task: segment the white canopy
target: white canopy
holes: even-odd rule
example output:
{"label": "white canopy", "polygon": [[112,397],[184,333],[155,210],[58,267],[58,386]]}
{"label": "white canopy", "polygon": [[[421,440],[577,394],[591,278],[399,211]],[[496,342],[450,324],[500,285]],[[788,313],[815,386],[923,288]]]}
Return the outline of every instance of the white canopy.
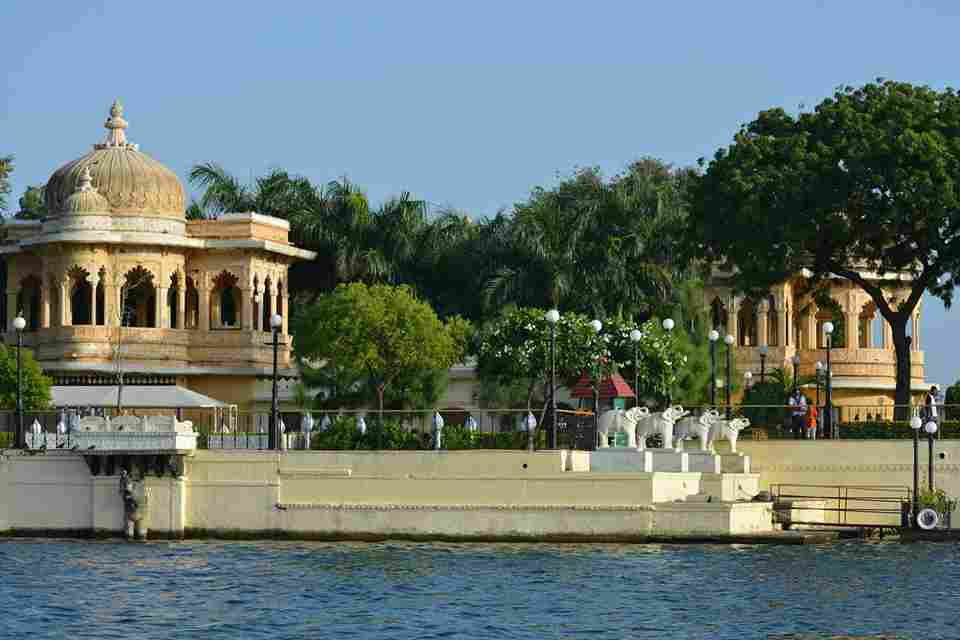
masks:
{"label": "white canopy", "polygon": [[[201,408],[228,407],[228,404],[179,386],[123,385],[123,406],[129,408]],[[54,406],[59,407],[69,406],[74,407],[111,407],[117,404],[117,387],[112,385],[72,386],[55,385],[51,387],[51,394]]]}

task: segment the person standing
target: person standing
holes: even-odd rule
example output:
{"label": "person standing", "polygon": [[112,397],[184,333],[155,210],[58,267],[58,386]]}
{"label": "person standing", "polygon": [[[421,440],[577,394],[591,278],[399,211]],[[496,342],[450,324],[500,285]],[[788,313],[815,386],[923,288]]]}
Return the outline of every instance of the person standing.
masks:
{"label": "person standing", "polygon": [[818,409],[815,404],[810,406],[808,410],[807,421],[806,438],[809,439],[816,440],[818,428]]}
{"label": "person standing", "polygon": [[924,417],[926,421],[938,422],[938,387],[934,384],[925,398]]}
{"label": "person standing", "polygon": [[792,418],[791,424],[795,439],[800,439],[804,437],[804,432],[806,424],[807,404],[806,398],[798,388],[796,387],[788,399]]}

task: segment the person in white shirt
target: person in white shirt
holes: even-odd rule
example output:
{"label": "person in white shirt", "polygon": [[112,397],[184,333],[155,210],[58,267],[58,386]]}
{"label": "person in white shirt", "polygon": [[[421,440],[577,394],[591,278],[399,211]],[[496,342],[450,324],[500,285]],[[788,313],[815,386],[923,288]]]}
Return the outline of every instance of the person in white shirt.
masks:
{"label": "person in white shirt", "polygon": [[807,403],[806,398],[798,388],[796,387],[788,399],[788,404],[791,408],[791,425],[795,438],[802,439],[804,436],[805,419],[807,412]]}

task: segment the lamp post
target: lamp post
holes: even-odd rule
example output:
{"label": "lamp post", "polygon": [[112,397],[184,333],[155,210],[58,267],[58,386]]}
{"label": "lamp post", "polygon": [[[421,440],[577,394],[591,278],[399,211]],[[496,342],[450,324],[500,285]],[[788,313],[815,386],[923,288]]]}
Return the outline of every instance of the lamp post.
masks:
{"label": "lamp post", "polygon": [[639,342],[642,337],[641,332],[637,329],[633,329],[629,335],[630,339],[634,344],[634,379],[635,407],[639,406],[639,368],[638,364],[639,356]]}
{"label": "lamp post", "polygon": [[765,381],[765,361],[768,354],[769,348],[767,345],[762,345],[759,347],[760,363],[760,382],[762,385]]}
{"label": "lamp post", "polygon": [[728,421],[731,417],[732,413],[731,407],[732,383],[732,350],[734,342],[734,336],[727,334],[724,339],[726,346],[726,372],[725,399],[726,405],[725,416]]}
{"label": "lamp post", "polygon": [[273,335],[273,360],[271,413],[269,423],[268,448],[271,450],[281,449],[278,415],[278,358],[279,334],[282,324],[282,317],[278,314],[274,314],[270,320],[271,327]]}
{"label": "lamp post", "polygon": [[823,425],[824,432],[832,438],[834,437],[832,408],[832,375],[831,364],[832,334],[834,330],[834,323],[827,321],[823,326],[826,348],[825,390],[824,417]]}
{"label": "lamp post", "polygon": [[[662,321],[662,327],[667,333],[669,335],[675,325],[674,320],[668,317]],[[672,404],[672,390],[668,387],[666,391],[666,408],[669,408]]]}
{"label": "lamp post", "polygon": [[938,426],[936,422],[932,420],[926,423],[923,430],[927,433],[928,441],[928,487],[930,492],[934,492],[934,456],[933,452],[934,436],[938,430]]}
{"label": "lamp post", "polygon": [[911,526],[916,526],[916,521],[919,509],[919,468],[918,445],[919,433],[922,426],[922,419],[918,416],[914,416],[911,420],[911,427],[913,434],[913,493]]}
{"label": "lamp post", "polygon": [[712,407],[716,407],[716,389],[717,385],[716,368],[716,344],[720,334],[715,330],[711,330],[708,335],[710,346],[711,379],[710,390],[710,403]]}
{"label": "lamp post", "polygon": [[[592,387],[593,397],[594,430],[598,434],[599,420],[599,390],[600,380],[594,379]],[[597,319],[591,321],[590,325],[595,334],[599,335],[599,334],[603,327],[602,322]]]}
{"label": "lamp post", "polygon": [[25,435],[23,425],[22,373],[21,360],[22,338],[23,330],[25,329],[26,323],[21,311],[13,321],[13,325],[16,331],[17,337],[17,348],[16,352],[17,370],[16,403],[16,421],[15,448],[25,448]]}
{"label": "lamp post", "polygon": [[747,370],[744,374],[744,376],[745,390],[749,388],[751,384],[753,375],[751,371]]}
{"label": "lamp post", "polygon": [[549,436],[548,448],[552,449],[556,447],[557,429],[556,398],[556,326],[560,319],[560,315],[558,309],[552,309],[546,312],[545,317],[550,329],[550,396],[551,418],[551,428]]}

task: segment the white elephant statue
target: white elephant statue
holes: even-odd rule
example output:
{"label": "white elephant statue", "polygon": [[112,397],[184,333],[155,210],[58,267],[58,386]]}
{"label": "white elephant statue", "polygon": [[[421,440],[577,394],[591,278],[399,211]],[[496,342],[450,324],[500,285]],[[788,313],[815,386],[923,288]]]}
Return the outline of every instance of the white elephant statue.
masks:
{"label": "white elephant statue", "polygon": [[[647,435],[660,434],[662,438],[662,448],[667,449],[673,448],[674,424],[688,413],[683,407],[678,405],[667,408],[665,411],[647,416],[638,422],[636,430],[638,441],[643,443]],[[642,443],[640,448],[645,449]]]}
{"label": "white elephant statue", "polygon": [[708,447],[710,451],[715,451],[715,445],[719,440],[724,439],[730,443],[732,453],[737,453],[737,441],[740,431],[750,426],[750,420],[746,418],[723,419],[718,416],[712,422],[709,433],[709,443]]}
{"label": "white elephant statue", "polygon": [[709,444],[709,433],[714,421],[720,418],[719,412],[715,409],[711,409],[704,412],[699,417],[689,416],[685,416],[676,423],[674,430],[674,438],[676,442],[678,450],[682,450],[683,444],[683,440],[695,438],[699,439],[701,451],[707,451]]}
{"label": "white elephant statue", "polygon": [[[625,411],[618,409],[607,411],[600,416],[598,423],[599,448],[609,448],[608,439],[610,433],[624,432],[627,436],[627,447],[638,448],[638,439],[637,428],[638,422],[649,415],[649,409],[645,407],[636,407]],[[643,449],[643,442],[639,446]]]}

